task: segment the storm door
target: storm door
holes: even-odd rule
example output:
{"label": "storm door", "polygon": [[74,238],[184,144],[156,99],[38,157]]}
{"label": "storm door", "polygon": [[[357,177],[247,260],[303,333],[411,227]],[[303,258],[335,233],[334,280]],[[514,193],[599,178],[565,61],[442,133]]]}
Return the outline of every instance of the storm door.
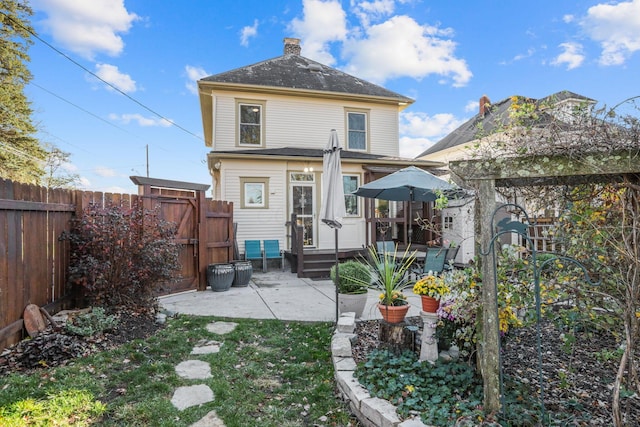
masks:
{"label": "storm door", "polygon": [[299,173],[295,172],[290,174],[290,197],[289,206],[291,206],[291,212],[297,215],[297,223],[303,227],[303,243],[305,247],[314,247],[316,244],[316,223],[315,206],[316,202],[315,197],[315,175],[312,173]]}

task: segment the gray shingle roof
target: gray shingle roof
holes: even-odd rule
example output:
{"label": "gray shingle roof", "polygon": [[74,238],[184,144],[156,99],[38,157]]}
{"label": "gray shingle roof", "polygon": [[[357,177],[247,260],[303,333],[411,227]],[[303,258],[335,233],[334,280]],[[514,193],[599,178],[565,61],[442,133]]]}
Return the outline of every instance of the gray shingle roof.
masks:
{"label": "gray shingle roof", "polygon": [[[272,156],[297,157],[318,158],[323,158],[323,149],[314,149],[291,147],[281,147],[283,148],[261,149],[227,150],[219,151],[215,151],[215,154],[234,154],[249,155]],[[343,150],[341,152],[341,158],[346,159],[377,160],[401,160],[410,161],[410,159],[382,155],[378,155],[362,152]]]}
{"label": "gray shingle roof", "polygon": [[402,103],[414,103],[412,99],[325,65],[299,55],[291,54],[286,54],[281,56],[229,71],[209,76],[200,80],[206,82],[237,84],[329,92],[388,98],[396,100]]}
{"label": "gray shingle roof", "polygon": [[[491,104],[488,112],[483,116],[477,114],[432,146],[417,156],[417,158],[451,148],[460,145],[465,144],[488,135],[494,132],[501,127],[509,125],[511,121],[509,111],[515,97],[510,97],[495,103]],[[543,104],[556,103],[569,99],[579,100],[589,103],[594,103],[597,101],[569,91],[561,91],[538,100],[520,96],[514,96],[521,101],[524,100],[535,103],[539,106]],[[533,125],[543,125],[551,120],[551,116],[548,113],[540,112],[538,121]]]}

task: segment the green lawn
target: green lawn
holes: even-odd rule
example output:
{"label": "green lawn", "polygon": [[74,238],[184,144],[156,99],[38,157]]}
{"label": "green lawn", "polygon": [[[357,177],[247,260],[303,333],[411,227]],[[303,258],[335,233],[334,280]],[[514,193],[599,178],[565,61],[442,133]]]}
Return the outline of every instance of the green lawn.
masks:
{"label": "green lawn", "polygon": [[[146,340],[133,341],[120,348],[76,360],[68,366],[57,368],[45,368],[29,375],[16,374],[0,377],[0,426],[78,426],[89,425],[112,426],[187,426],[199,420],[214,409],[227,427],[324,425],[329,426],[353,426],[357,424],[342,401],[337,397],[330,355],[330,340],[334,325],[327,323],[307,323],[270,320],[233,320],[239,324],[233,332],[220,336],[207,331],[206,326],[216,318],[181,316],[169,320],[166,328]],[[206,383],[213,391],[215,398],[213,402],[179,411],[169,402],[176,387]],[[213,377],[205,380],[188,380],[180,378],[173,369],[177,364],[190,358],[209,362]],[[207,355],[190,355],[191,349],[204,340],[216,340],[224,343],[219,353]]]}

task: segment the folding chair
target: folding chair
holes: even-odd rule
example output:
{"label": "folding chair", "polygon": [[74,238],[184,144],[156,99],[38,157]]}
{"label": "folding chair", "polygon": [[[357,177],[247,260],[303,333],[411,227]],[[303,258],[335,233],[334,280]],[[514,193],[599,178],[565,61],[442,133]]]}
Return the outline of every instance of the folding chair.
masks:
{"label": "folding chair", "polygon": [[437,275],[443,272],[445,265],[447,261],[447,248],[427,248],[424,260],[423,266],[415,269],[412,269],[412,273],[416,274],[418,278],[422,277],[430,272]]}
{"label": "folding chair", "polygon": [[260,240],[245,240],[245,255],[244,259],[249,260],[260,259],[263,264],[263,272],[265,268],[263,253],[261,249],[261,244]]}
{"label": "folding chair", "polygon": [[457,246],[453,247],[448,247],[446,251],[445,268],[445,269],[449,270],[453,269],[453,264],[460,248],[460,246]]}
{"label": "folding chair", "polygon": [[376,243],[377,251],[378,255],[382,255],[386,253],[394,254],[395,250],[396,250],[395,243],[392,241],[377,241]]}
{"label": "folding chair", "polygon": [[270,259],[281,259],[281,268],[284,272],[284,251],[280,250],[279,245],[279,240],[264,240],[263,243],[264,248],[263,257],[263,272],[267,272],[267,261]]}

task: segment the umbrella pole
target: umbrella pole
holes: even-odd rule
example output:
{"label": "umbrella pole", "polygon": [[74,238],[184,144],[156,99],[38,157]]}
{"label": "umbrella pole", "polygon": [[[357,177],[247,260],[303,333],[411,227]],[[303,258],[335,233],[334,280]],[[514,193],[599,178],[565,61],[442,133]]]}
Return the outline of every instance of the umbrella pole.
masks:
{"label": "umbrella pole", "polygon": [[334,228],[335,236],[335,263],[336,267],[335,282],[335,314],[336,328],[337,328],[339,316],[338,290],[340,279],[339,273],[339,269],[338,242],[338,228]]}
{"label": "umbrella pole", "polygon": [[413,235],[412,223],[413,219],[412,218],[412,206],[414,194],[414,192],[413,188],[411,188],[409,193],[410,195],[408,203],[409,205],[408,211],[409,215],[407,222],[407,230],[408,242],[410,246],[412,242],[412,233]]}

